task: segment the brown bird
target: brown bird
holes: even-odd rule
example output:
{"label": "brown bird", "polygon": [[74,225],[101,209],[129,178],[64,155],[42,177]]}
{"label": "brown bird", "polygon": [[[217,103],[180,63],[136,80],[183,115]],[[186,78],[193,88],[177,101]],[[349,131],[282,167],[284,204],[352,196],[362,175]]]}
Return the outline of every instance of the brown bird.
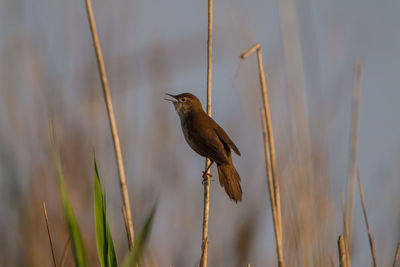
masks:
{"label": "brown bird", "polygon": [[234,166],[232,160],[231,149],[240,156],[239,150],[223,129],[209,116],[204,111],[198,98],[192,94],[188,93],[178,94],[180,95],[165,94],[175,99],[164,99],[172,102],[180,118],[182,130],[185,138],[190,147],[201,156],[209,158],[212,161],[203,173],[203,179],[207,179],[207,171],[215,161],[217,166],[220,185],[224,188],[230,199],[236,202],[242,200],[242,190],[240,184],[241,179]]}

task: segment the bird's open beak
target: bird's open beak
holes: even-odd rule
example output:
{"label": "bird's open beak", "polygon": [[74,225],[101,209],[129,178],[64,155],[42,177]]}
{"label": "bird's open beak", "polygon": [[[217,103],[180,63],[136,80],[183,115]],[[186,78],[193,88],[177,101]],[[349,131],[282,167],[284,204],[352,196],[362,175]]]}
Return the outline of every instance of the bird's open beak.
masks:
{"label": "bird's open beak", "polygon": [[[170,99],[165,98],[163,99],[171,102],[175,104],[177,103],[177,101]],[[167,95],[175,99],[176,99],[178,98],[174,95],[166,93],[166,95]]]}

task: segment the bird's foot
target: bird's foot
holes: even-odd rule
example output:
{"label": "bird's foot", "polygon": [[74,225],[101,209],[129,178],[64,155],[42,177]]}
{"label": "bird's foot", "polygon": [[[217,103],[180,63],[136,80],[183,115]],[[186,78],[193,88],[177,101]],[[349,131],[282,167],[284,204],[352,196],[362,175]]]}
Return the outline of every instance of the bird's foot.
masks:
{"label": "bird's foot", "polygon": [[202,184],[205,185],[203,184],[210,179],[208,178],[213,176],[210,174],[210,173],[203,171],[202,179],[203,178]]}

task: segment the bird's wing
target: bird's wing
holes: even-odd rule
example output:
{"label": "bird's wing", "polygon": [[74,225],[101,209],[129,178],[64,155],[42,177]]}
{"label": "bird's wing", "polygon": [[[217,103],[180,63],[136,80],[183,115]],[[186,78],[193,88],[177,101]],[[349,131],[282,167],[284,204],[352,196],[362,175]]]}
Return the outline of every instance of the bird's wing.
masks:
{"label": "bird's wing", "polygon": [[236,154],[240,156],[241,154],[240,152],[234,143],[229,137],[223,129],[215,122],[214,129],[214,130],[218,137],[224,145],[224,147],[230,147]]}
{"label": "bird's wing", "polygon": [[221,141],[216,133],[213,129],[213,121],[205,114],[200,114],[200,116],[193,117],[191,120],[186,120],[187,125],[182,125],[182,130],[183,128],[185,138],[190,147],[196,152],[202,156],[207,157],[216,162],[220,164],[229,164],[229,158],[230,150],[226,151],[224,143]]}
{"label": "bird's wing", "polygon": [[206,152],[206,157],[210,158],[211,159],[220,164],[228,164],[229,162],[229,157],[230,151],[226,152],[224,145],[215,133],[213,133],[210,137],[212,138],[203,139],[202,141],[204,146],[207,147]]}

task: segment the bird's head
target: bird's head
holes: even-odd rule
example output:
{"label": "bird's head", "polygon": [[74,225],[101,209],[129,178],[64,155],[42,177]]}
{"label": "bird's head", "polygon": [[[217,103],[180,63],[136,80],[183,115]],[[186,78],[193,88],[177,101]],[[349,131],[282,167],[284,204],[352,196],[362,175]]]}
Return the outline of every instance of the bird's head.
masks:
{"label": "bird's head", "polygon": [[166,99],[164,100],[171,101],[174,105],[175,109],[180,117],[184,117],[194,111],[199,111],[197,110],[203,111],[201,104],[201,103],[198,98],[194,95],[189,93],[185,93],[177,95],[167,94],[165,95],[167,95],[173,98],[174,99]]}

